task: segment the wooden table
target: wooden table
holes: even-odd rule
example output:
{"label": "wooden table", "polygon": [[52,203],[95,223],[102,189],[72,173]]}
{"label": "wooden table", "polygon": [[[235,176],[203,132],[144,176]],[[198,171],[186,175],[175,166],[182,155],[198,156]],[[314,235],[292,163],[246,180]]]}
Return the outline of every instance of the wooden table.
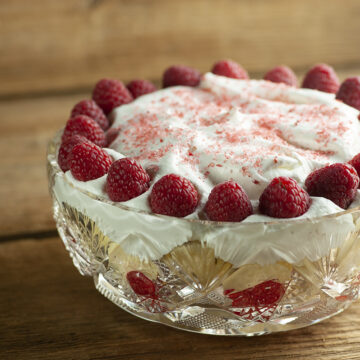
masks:
{"label": "wooden table", "polygon": [[283,0],[221,0],[186,0],[179,2],[163,0],[106,0],[62,0],[14,0],[0,3],[0,85],[0,359],[47,359],[142,359],[232,359],[262,359],[273,360],[290,359],[345,360],[360,359],[360,303],[355,304],[343,314],[314,326],[286,333],[252,338],[215,337],[188,333],[138,319],[119,309],[96,291],[90,278],[81,277],[73,266],[55,230],[47,188],[45,164],[45,151],[48,140],[65,122],[73,105],[78,101],[89,96],[93,83],[100,77],[111,76],[127,81],[134,77],[159,78],[164,68],[173,63],[185,63],[206,71],[214,60],[224,56],[238,59],[256,77],[280,62],[288,64],[301,74],[313,63],[321,61],[333,64],[339,72],[341,78],[360,73],[359,39],[360,23],[358,19],[360,4],[357,0],[340,1],[316,0],[293,1]]}
{"label": "wooden table", "polygon": [[149,360],[160,359],[179,359],[248,360],[252,359],[263,360],[298,359],[355,360],[360,359],[360,303],[355,304],[344,313],[314,326],[286,333],[251,338],[207,336],[180,331],[136,318],[115,306],[96,291],[90,278],[84,278],[78,274],[58,237],[46,237],[35,239],[27,238],[4,242],[0,247],[0,310],[0,358],[4,360],[25,359],[29,360],[70,359],[82,360],[129,359]]}

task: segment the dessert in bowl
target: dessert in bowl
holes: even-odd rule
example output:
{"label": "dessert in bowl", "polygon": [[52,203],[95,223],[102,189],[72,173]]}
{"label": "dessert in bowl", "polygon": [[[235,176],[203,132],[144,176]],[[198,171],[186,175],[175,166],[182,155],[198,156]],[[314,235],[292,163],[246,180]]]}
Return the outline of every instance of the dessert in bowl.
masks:
{"label": "dessert in bowl", "polygon": [[[60,235],[80,272],[94,277],[97,289],[120,307],[140,317],[183,329],[210,334],[235,335],[253,335],[293,329],[309,325],[340,312],[358,298],[360,259],[359,218],[360,212],[359,179],[357,172],[360,151],[358,110],[345,104],[347,99],[334,94],[339,86],[331,73],[315,82],[323,91],[297,88],[293,82],[297,78],[282,68],[266,75],[267,80],[249,80],[246,73],[230,62],[219,62],[212,72],[203,75],[184,67],[172,67],[164,73],[164,89],[155,91],[151,84],[140,81],[129,86],[136,98],[119,82],[103,80],[94,87],[93,100],[76,105],[66,127],[55,136],[48,147],[48,166],[50,190],[54,203],[54,213]],[[308,83],[320,73],[315,71]],[[274,82],[280,76],[282,83]]]}

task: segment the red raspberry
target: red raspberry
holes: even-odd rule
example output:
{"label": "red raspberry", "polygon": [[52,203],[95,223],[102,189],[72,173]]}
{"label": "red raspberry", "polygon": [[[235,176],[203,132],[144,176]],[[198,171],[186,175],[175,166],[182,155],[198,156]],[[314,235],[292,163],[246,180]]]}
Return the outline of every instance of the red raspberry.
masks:
{"label": "red raspberry", "polygon": [[108,173],[106,184],[106,190],[111,200],[117,202],[126,201],[136,197],[148,190],[149,186],[150,178],[146,171],[135,160],[128,158],[122,158],[112,163]]}
{"label": "red raspberry", "polygon": [[85,136],[77,135],[73,135],[73,136],[66,139],[61,144],[58,154],[58,163],[62,171],[64,172],[69,171],[70,167],[68,163],[68,158],[70,154],[73,147],[78,144],[84,142],[91,142],[84,137]]}
{"label": "red raspberry", "polygon": [[297,217],[305,213],[308,209],[310,205],[310,199],[309,194],[298,185],[296,181],[291,178],[285,177],[278,177],[273,179],[260,196],[259,203],[259,208],[260,212],[266,215],[277,218],[290,218]]}
{"label": "red raspberry", "polygon": [[93,99],[104,112],[107,116],[114,108],[124,104],[130,103],[133,99],[132,95],[122,82],[117,80],[111,79],[101,79],[95,86],[92,96]]}
{"label": "red raspberry", "polygon": [[232,60],[221,60],[214,64],[212,69],[211,72],[217,75],[219,75],[231,78],[240,79],[249,79],[248,73],[247,72],[241,65],[236,62]]}
{"label": "red raspberry", "polygon": [[104,131],[101,128],[94,120],[89,117],[85,115],[78,115],[68,120],[63,133],[62,137],[62,141],[64,141],[68,138],[74,135],[81,135],[83,136],[95,144],[102,147],[106,145],[106,140]]}
{"label": "red raspberry", "polygon": [[354,77],[348,78],[342,83],[336,96],[337,99],[342,101],[346,104],[355,108],[360,111],[360,77],[358,76],[359,77]]}
{"label": "red raspberry", "polygon": [[170,67],[164,72],[163,77],[163,87],[175,86],[179,85],[195,87],[200,83],[201,73],[197,70],[193,68],[182,65],[175,65]]}
{"label": "red raspberry", "polygon": [[131,271],[127,273],[126,277],[129,284],[134,292],[138,295],[143,296],[147,298],[151,298],[155,299],[157,298],[156,291],[156,287],[154,283],[147,277],[141,272],[137,271]]}
{"label": "red raspberry", "polygon": [[175,174],[169,174],[164,176],[158,181],[154,185],[149,198],[150,207],[154,213],[178,217],[184,217],[194,212],[199,200],[199,195],[193,184],[187,179]]}
{"label": "red raspberry", "polygon": [[74,106],[71,113],[71,117],[75,117],[77,115],[85,115],[91,118],[97,122],[103,130],[106,130],[109,126],[109,121],[102,110],[96,103],[95,101],[91,100],[82,100]]}
{"label": "red raspberry", "polygon": [[127,86],[128,89],[134,98],[134,99],[138,98],[138,97],[146,94],[151,93],[157,90],[156,86],[151,82],[147,80],[132,80]]}
{"label": "red raspberry", "polygon": [[285,66],[277,66],[266,73],[264,77],[264,80],[270,81],[276,83],[283,83],[288,85],[291,86],[297,87],[297,78],[294,72],[289,67]]}
{"label": "red raspberry", "polygon": [[85,142],[74,146],[70,154],[68,162],[69,163],[71,172],[74,178],[80,181],[87,181],[99,178],[106,174],[111,166],[112,160],[111,156],[109,155],[102,149],[96,145],[91,143],[85,143]]}
{"label": "red raspberry", "polygon": [[349,164],[354,167],[359,177],[360,175],[360,153],[355,156],[349,161]]}
{"label": "red raspberry", "polygon": [[205,207],[205,211],[210,220],[217,221],[222,221],[237,222],[241,221],[253,213],[252,205],[247,195],[242,187],[238,184],[232,181],[228,181],[217,185],[212,189]]}
{"label": "red raspberry", "polygon": [[118,128],[112,128],[108,129],[108,130],[105,135],[106,137],[106,147],[110,147],[108,146],[115,140],[121,130],[119,126]]}
{"label": "red raspberry", "polygon": [[336,163],[311,172],[305,182],[308,193],[312,196],[324,197],[332,201],[341,208],[346,209],[356,196],[356,191],[359,185],[359,177],[355,169],[349,164]]}
{"label": "red raspberry", "polygon": [[[276,304],[280,301],[283,296],[285,292],[284,286],[280,283],[276,281],[272,280],[268,280],[257,285],[251,288],[246,289],[239,292],[231,293],[228,297],[233,300],[231,305],[234,307],[255,307],[253,308],[271,306]],[[225,295],[227,295],[228,291],[224,291]]]}
{"label": "red raspberry", "polygon": [[319,64],[316,65],[308,71],[303,81],[302,86],[304,88],[314,89],[325,92],[332,93],[337,93],[340,84],[337,75],[332,67],[326,64]]}

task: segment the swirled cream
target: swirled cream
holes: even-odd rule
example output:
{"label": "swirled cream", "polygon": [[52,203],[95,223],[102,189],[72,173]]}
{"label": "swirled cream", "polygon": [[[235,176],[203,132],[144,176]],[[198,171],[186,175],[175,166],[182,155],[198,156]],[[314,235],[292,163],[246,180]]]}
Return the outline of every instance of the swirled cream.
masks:
{"label": "swirled cream", "polygon": [[[204,76],[199,88],[179,87],[165,89],[140,98],[131,104],[117,108],[114,112],[115,121],[113,126],[121,129],[118,138],[111,144],[111,148],[124,155],[134,157],[145,167],[155,164],[160,168],[157,178],[169,173],[176,173],[189,179],[198,187],[204,201],[215,184],[231,179],[242,185],[251,200],[257,200],[264,189],[275,176],[290,176],[303,185],[308,174],[315,169],[329,163],[347,161],[360,151],[360,125],[357,117],[358,111],[335,100],[334,95],[312,90],[300,89],[270,82],[254,80],[247,81],[231,79],[209,73]],[[147,210],[147,204],[135,204]]]}
{"label": "swirled cream", "polygon": [[[329,249],[339,246],[347,233],[355,227],[351,214],[324,221],[316,221],[307,225],[289,225],[289,219],[276,229],[262,222],[276,220],[257,213],[257,200],[268,183],[276,176],[290,176],[303,186],[307,175],[315,169],[330,163],[347,161],[360,152],[358,111],[336,100],[334,95],[313,90],[296,88],[260,80],[239,80],[226,78],[209,73],[204,75],[199,88],[171,87],[141,97],[131,103],[115,109],[113,113],[114,121],[112,126],[121,130],[108,151],[116,159],[126,156],[133,157],[145,168],[155,165],[159,168],[152,184],[165,174],[176,173],[189,179],[195,184],[202,197],[197,212],[187,217],[197,218],[213,186],[221,182],[231,179],[241,184],[254,204],[255,213],[239,224],[228,227],[204,227],[179,219],[129,211],[92,198],[78,192],[77,187],[101,198],[108,199],[104,189],[106,177],[86,182],[75,181],[70,172],[56,179],[54,191],[59,201],[64,201],[90,216],[107,236],[120,244],[126,252],[144,259],[158,259],[176,247],[190,240],[199,240],[214,248],[216,255],[237,266],[248,263],[266,264],[282,260],[295,263],[306,257],[313,261],[328,253]],[[313,198],[311,208],[301,218],[314,218],[343,211],[336,205],[325,198]],[[151,213],[147,200],[149,192],[122,204]]]}

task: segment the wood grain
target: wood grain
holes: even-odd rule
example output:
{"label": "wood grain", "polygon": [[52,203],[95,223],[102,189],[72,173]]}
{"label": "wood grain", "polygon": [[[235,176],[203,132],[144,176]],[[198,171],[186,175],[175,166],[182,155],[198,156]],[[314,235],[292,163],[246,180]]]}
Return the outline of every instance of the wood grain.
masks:
{"label": "wood grain", "polygon": [[53,230],[55,226],[52,217],[47,185],[46,170],[46,147],[49,140],[65,123],[74,104],[81,99],[85,98],[88,94],[79,94],[66,96],[50,97],[35,99],[26,99],[19,101],[0,101],[1,120],[0,125],[0,165],[1,169],[0,184],[0,236],[31,232]]}
{"label": "wood grain", "polygon": [[360,2],[356,0],[341,1],[315,0],[292,1],[286,0],[187,0],[179,1],[157,0],[46,0],[14,0],[0,2],[0,54],[0,95],[54,91],[92,87],[95,81],[104,76],[111,76],[127,81],[135,77],[159,78],[166,67],[175,63],[186,63],[206,72],[217,58],[229,57],[239,61],[251,72],[262,72],[279,63],[285,63],[301,71],[316,62],[328,62],[338,68],[359,64]]}
{"label": "wood grain", "polygon": [[0,244],[0,310],[0,359],[5,360],[94,359],[102,360],[119,359],[159,360],[164,359],[181,360],[205,359],[220,360],[282,360],[286,359],[353,360],[360,358],[360,303],[355,304],[344,313],[314,326],[286,333],[250,338],[215,337],[184,332],[139,319],[118,308],[96,291],[90,278],[82,278],[73,266],[59,238],[17,241]]}

